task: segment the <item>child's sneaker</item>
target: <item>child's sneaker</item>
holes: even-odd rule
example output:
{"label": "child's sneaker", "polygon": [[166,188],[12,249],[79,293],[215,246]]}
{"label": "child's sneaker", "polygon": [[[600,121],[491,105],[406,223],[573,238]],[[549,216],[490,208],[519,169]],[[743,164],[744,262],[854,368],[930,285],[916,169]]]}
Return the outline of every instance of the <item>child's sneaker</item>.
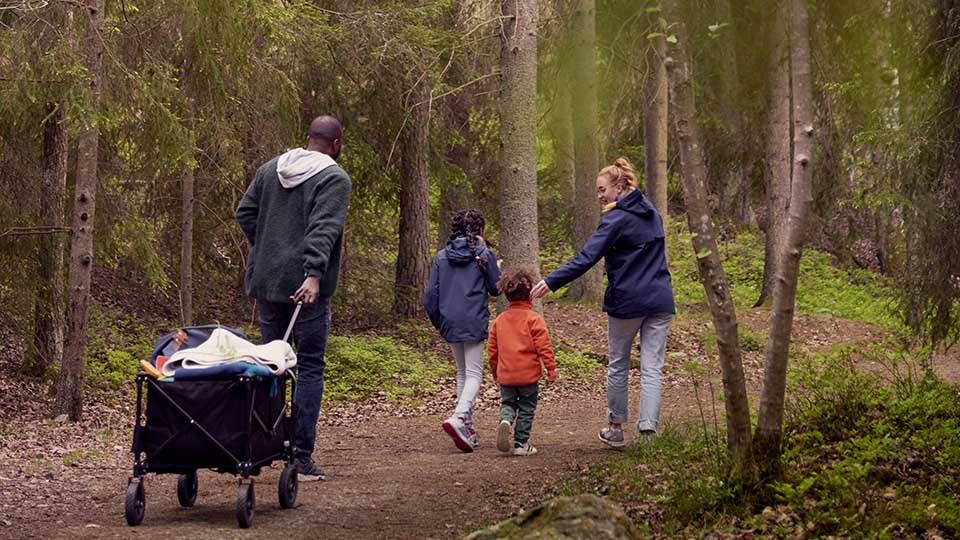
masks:
{"label": "child's sneaker", "polygon": [[622,429],[615,429],[608,427],[602,429],[599,433],[599,440],[614,448],[623,448],[626,444]]}
{"label": "child's sneaker", "polygon": [[442,428],[452,439],[457,448],[464,452],[470,453],[475,449],[472,443],[468,429],[461,418],[452,416],[443,422]]}
{"label": "child's sneaker", "polygon": [[512,454],[516,456],[529,456],[533,455],[537,453],[537,449],[532,445],[528,442],[526,442],[514,447]]}
{"label": "child's sneaker", "polygon": [[510,443],[512,426],[508,420],[501,420],[498,427],[497,434],[497,449],[502,452],[508,452],[512,449]]}
{"label": "child's sneaker", "polygon": [[479,439],[478,435],[472,426],[467,426],[467,430],[469,438],[471,445],[475,448],[479,446]]}

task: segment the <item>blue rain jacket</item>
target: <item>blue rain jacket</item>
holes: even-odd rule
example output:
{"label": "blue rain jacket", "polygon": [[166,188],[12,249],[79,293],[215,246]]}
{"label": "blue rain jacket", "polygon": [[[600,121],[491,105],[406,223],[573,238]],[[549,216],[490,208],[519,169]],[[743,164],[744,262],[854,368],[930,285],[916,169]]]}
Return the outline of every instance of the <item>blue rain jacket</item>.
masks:
{"label": "blue rain jacket", "polygon": [[619,199],[605,210],[598,227],[579,253],[573,259],[545,278],[547,286],[554,291],[581,276],[603,257],[608,283],[604,296],[603,311],[614,317],[627,319],[642,317],[659,313],[675,313],[672,282],[665,255],[665,238],[661,217],[638,188]]}
{"label": "blue rain jacket", "polygon": [[476,245],[476,257],[471,253],[463,236],[448,242],[446,248],[440,250],[434,258],[428,283],[424,294],[423,303],[430,320],[439,331],[444,340],[450,343],[481,342],[487,338],[489,317],[488,295],[498,296],[496,284],[500,276],[495,254],[478,241]]}

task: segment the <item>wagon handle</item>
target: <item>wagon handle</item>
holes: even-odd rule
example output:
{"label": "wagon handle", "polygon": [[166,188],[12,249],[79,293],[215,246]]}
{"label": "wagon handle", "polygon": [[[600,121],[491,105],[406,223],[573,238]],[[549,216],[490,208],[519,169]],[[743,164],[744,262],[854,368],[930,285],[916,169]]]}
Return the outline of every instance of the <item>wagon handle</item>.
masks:
{"label": "wagon handle", "polygon": [[283,337],[283,341],[287,342],[292,332],[300,311],[303,305],[303,300],[298,301],[290,321]]}

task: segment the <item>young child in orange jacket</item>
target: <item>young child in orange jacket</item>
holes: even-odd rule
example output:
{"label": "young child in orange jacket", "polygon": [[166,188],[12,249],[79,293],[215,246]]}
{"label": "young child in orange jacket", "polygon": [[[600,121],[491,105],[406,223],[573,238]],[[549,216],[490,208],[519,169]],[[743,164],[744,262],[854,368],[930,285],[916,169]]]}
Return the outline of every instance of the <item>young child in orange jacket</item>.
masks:
{"label": "young child in orange jacket", "polygon": [[[535,282],[534,274],[526,269],[514,269],[503,274],[497,285],[499,290],[510,301],[508,309],[497,317],[490,330],[488,338],[488,360],[494,380],[499,383],[501,392],[501,407],[500,422],[497,433],[497,449],[520,456],[534,455],[538,450],[528,442],[538,399],[538,382],[545,367],[549,383],[557,379],[555,358],[549,334],[542,316],[531,309],[530,292]],[[512,427],[514,443],[511,449],[510,438]]]}

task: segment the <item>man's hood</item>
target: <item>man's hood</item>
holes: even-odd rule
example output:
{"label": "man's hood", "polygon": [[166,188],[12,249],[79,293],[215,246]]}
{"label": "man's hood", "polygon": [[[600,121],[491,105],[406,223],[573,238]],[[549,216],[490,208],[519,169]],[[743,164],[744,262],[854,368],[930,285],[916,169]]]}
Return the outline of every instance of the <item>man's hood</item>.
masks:
{"label": "man's hood", "polygon": [[465,237],[458,237],[448,242],[446,247],[447,257],[453,264],[466,264],[477,259],[475,257],[482,257],[487,250],[485,246],[479,241],[475,242],[476,255],[472,254]]}
{"label": "man's hood", "polygon": [[296,187],[323,170],[336,164],[335,160],[326,154],[301,148],[296,148],[286,152],[279,157],[277,163],[277,172],[280,183],[284,188],[289,189]]}

